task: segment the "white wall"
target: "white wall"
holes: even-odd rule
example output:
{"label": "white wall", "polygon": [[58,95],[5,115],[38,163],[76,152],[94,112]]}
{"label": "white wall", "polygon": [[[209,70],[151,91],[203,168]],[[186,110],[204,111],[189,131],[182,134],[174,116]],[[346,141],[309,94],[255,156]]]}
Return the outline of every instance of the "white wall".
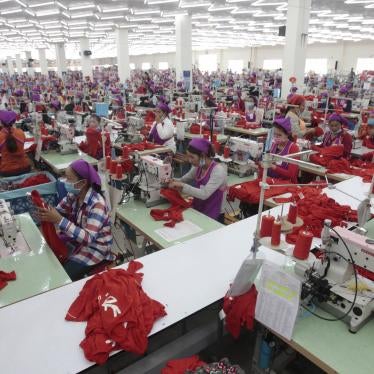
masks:
{"label": "white wall", "polygon": [[[337,70],[347,72],[352,68],[356,68],[357,58],[366,57],[374,57],[374,41],[366,41],[364,42],[352,42],[323,44],[319,43],[309,45],[307,49],[307,58],[328,58],[328,68],[333,70],[336,60],[339,62]],[[218,50],[193,51],[193,64],[198,65],[198,57],[202,54],[217,54],[218,66],[223,70],[227,69],[228,61],[232,59],[242,59],[245,67],[250,60],[251,65],[257,67],[262,68],[264,59],[283,59],[283,46],[275,46],[273,47],[243,48],[234,48]],[[170,67],[175,67],[175,54],[171,53],[166,54],[144,55],[134,56],[130,56],[130,62],[135,63],[137,68],[140,68],[142,62],[150,62],[154,67],[158,68],[158,62],[163,61],[168,61]]]}

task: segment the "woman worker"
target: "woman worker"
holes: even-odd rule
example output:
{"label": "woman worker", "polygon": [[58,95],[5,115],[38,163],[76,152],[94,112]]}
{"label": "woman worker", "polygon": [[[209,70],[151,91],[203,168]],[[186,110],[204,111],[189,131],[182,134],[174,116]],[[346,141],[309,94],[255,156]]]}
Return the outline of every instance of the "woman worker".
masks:
{"label": "woman worker", "polygon": [[328,124],[329,130],[324,135],[322,142],[322,147],[326,147],[339,145],[343,145],[344,149],[343,155],[344,159],[349,157],[352,149],[352,139],[351,135],[346,132],[343,128],[343,124],[345,125],[348,121],[343,117],[338,114],[334,113],[330,115]]}
{"label": "woman worker", "polygon": [[[273,127],[273,140],[270,149],[270,154],[276,154],[281,156],[285,156],[299,152],[298,146],[293,142],[292,135],[292,125],[289,117],[284,118],[279,118],[274,120]],[[283,179],[291,181],[291,183],[297,183],[297,180],[299,169],[297,165],[288,163],[284,161],[275,161],[269,169],[268,173],[268,177]]]}
{"label": "woman worker", "polygon": [[176,150],[176,146],[174,138],[174,126],[169,117],[169,114],[171,111],[168,105],[164,102],[160,102],[156,108],[155,113],[155,122],[154,122],[148,137],[148,140],[160,145],[167,147],[175,154]]}
{"label": "woman worker", "polygon": [[175,189],[187,195],[194,197],[193,203],[192,207],[211,218],[223,223],[224,217],[224,209],[227,181],[227,172],[221,164],[216,163],[213,159],[215,155],[214,149],[212,145],[208,140],[200,138],[194,138],[189,144],[187,151],[187,158],[192,167],[189,172],[180,179],[169,181],[169,188]]}
{"label": "woman worker", "polygon": [[16,113],[12,111],[6,111],[0,110],[0,124],[2,128],[0,132],[0,151],[1,155],[0,168],[0,175],[4,177],[11,176],[15,176],[27,173],[31,170],[31,166],[30,161],[26,154],[24,149],[25,135],[21,129],[12,127],[16,120]]}
{"label": "woman worker", "polygon": [[374,118],[369,118],[367,124],[367,134],[364,138],[363,141],[363,146],[366,146],[367,148],[374,149]]}
{"label": "woman worker", "polygon": [[56,208],[50,207],[48,209],[38,208],[38,216],[41,221],[50,222],[57,225],[60,231],[60,236],[64,238],[65,243],[70,251],[69,257],[63,265],[66,272],[73,281],[80,279],[94,267],[104,262],[112,261],[116,258],[111,251],[112,241],[112,237],[110,221],[110,211],[104,198],[101,191],[101,181],[99,176],[95,169],[84,160],[76,160],[65,170],[65,177],[62,181],[68,194],[58,205]]}
{"label": "woman worker", "polygon": [[305,123],[302,118],[302,114],[305,109],[305,100],[303,96],[297,94],[293,94],[287,101],[290,106],[287,109],[286,118],[290,118],[292,129],[292,136],[295,138],[302,138],[306,135],[311,134],[316,130],[312,129],[307,129]]}

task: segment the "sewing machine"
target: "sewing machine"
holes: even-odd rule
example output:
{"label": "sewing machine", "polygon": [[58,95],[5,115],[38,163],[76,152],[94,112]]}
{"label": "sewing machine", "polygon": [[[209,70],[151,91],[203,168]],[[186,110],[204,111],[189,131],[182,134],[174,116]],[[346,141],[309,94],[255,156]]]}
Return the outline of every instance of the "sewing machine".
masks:
{"label": "sewing machine", "polygon": [[231,137],[228,141],[228,147],[230,148],[232,161],[229,165],[229,170],[234,173],[239,175],[241,177],[253,174],[255,170],[255,161],[260,159],[263,151],[263,144],[256,141],[237,137]]}
{"label": "sewing machine", "polygon": [[127,124],[127,128],[124,132],[120,132],[119,136],[116,142],[121,143],[138,143],[144,140],[144,136],[140,133],[140,130],[143,129],[144,125],[144,121],[143,117],[142,112],[139,111],[136,115],[129,116],[128,119]]}
{"label": "sewing machine", "polygon": [[141,200],[145,202],[146,206],[149,207],[157,205],[163,201],[160,195],[160,190],[164,181],[171,178],[172,168],[170,163],[164,163],[164,161],[156,157],[149,155],[145,156],[142,156],[138,165],[140,174],[139,188],[141,192],[140,196]]}
{"label": "sewing machine", "polygon": [[16,251],[16,245],[17,233],[18,231],[16,221],[10,209],[10,207],[6,201],[0,198],[0,236],[6,248],[12,252]]}
{"label": "sewing machine", "polygon": [[75,130],[73,125],[58,123],[59,135],[59,139],[58,143],[60,147],[60,152],[63,156],[65,154],[78,153],[78,145],[74,142]]}
{"label": "sewing machine", "polygon": [[[308,305],[311,301],[337,318],[342,318],[350,309],[350,312],[344,317],[344,321],[348,323],[350,332],[355,333],[371,318],[374,308],[373,287],[370,292],[363,293],[358,293],[354,302],[354,290],[355,286],[354,268],[351,262],[349,254],[345,245],[346,244],[351,254],[356,267],[366,271],[374,272],[374,243],[373,239],[368,239],[362,232],[358,233],[342,227],[334,227],[337,234],[330,229],[328,225],[324,228],[323,241],[323,245],[322,249],[326,252],[326,256],[310,268],[305,268],[305,265],[298,263],[295,267],[295,273],[304,278],[301,298],[304,304]],[[374,283],[367,279],[367,283],[374,287]],[[347,285],[351,286],[353,290],[348,289]]]}

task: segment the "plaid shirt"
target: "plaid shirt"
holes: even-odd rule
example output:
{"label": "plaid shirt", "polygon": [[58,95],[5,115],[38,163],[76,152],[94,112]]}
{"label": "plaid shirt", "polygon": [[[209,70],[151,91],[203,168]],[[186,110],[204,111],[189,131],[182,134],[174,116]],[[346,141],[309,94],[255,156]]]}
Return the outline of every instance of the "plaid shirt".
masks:
{"label": "plaid shirt", "polygon": [[64,217],[58,225],[61,232],[71,239],[68,244],[72,244],[74,249],[69,259],[89,266],[97,264],[105,260],[114,260],[114,256],[111,251],[111,248],[113,240],[111,232],[110,217],[110,213],[103,197],[91,188],[90,188],[87,193],[81,206],[79,206],[76,196],[70,193],[60,202],[56,208]]}

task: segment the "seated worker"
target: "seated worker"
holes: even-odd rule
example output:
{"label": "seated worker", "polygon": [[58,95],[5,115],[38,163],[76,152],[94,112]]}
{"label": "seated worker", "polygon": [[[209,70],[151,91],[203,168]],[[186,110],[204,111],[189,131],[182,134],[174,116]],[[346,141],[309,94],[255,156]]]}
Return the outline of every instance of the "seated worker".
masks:
{"label": "seated worker", "polygon": [[38,208],[38,216],[40,220],[58,225],[60,231],[60,235],[64,240],[70,252],[68,259],[63,264],[64,269],[73,281],[80,279],[91,270],[98,265],[108,261],[112,261],[116,258],[111,251],[112,244],[113,240],[111,231],[110,216],[110,211],[101,191],[101,182],[100,177],[94,168],[84,160],[76,160],[65,170],[65,177],[62,181],[68,194],[58,205],[56,208],[50,207],[48,209]]}
{"label": "seated worker", "polygon": [[246,101],[245,103],[246,111],[245,117],[247,122],[251,122],[255,123],[256,121],[256,99],[253,97],[249,97]]}
{"label": "seated worker", "polygon": [[305,100],[303,96],[297,94],[293,94],[288,100],[288,104],[290,104],[287,109],[286,118],[289,118],[291,123],[292,129],[292,136],[295,138],[303,138],[304,136],[314,132],[314,129],[307,129],[304,121],[302,120],[301,115],[305,109]]}
{"label": "seated worker", "polygon": [[374,149],[374,118],[370,118],[368,119],[367,128],[367,134],[363,139],[363,146],[365,146],[371,149]]}
{"label": "seated worker", "polygon": [[64,109],[68,115],[69,113],[71,116],[74,112],[74,110],[75,104],[74,97],[72,96],[73,97],[69,97],[68,100],[69,102],[65,105]]}
{"label": "seated worker", "polygon": [[[96,115],[91,115],[87,121],[86,138],[86,142],[81,143],[80,148],[89,155],[94,158],[99,159],[103,158],[102,137],[102,133],[100,125],[100,118]],[[110,140],[107,136],[105,143],[105,149],[107,155],[110,148]]]}
{"label": "seated worker", "polygon": [[215,152],[213,146],[208,140],[200,138],[194,138],[189,144],[187,150],[187,158],[192,167],[183,177],[177,180],[171,180],[169,183],[169,188],[175,189],[185,194],[194,198],[192,207],[211,218],[223,223],[224,219],[224,208],[227,183],[227,172],[223,166],[214,161]]}
{"label": "seated worker", "polygon": [[24,132],[20,129],[12,127],[16,120],[16,113],[11,111],[6,111],[0,110],[0,123],[2,126],[0,133],[0,151],[1,155],[0,168],[0,175],[4,177],[11,176],[16,176],[30,172],[31,168],[30,161],[25,152],[24,148],[25,138],[26,138]]}
{"label": "seated worker", "polygon": [[[274,120],[273,127],[273,140],[270,149],[270,153],[285,156],[299,152],[298,146],[293,142],[292,133],[292,127],[291,122],[289,117],[284,118],[279,118]],[[297,180],[299,169],[297,165],[288,163],[283,161],[276,161],[269,169],[268,173],[268,177],[283,179],[291,181],[293,183],[297,183]]]}
{"label": "seated worker", "polygon": [[151,130],[148,137],[148,140],[156,144],[164,146],[170,148],[173,153],[177,152],[176,151],[176,146],[174,138],[174,126],[172,122],[169,117],[171,110],[167,104],[161,101],[156,108],[155,113],[155,121],[152,126]]}
{"label": "seated worker", "polygon": [[329,116],[328,120],[328,124],[329,130],[324,135],[322,142],[322,147],[327,147],[337,145],[344,145],[344,150],[343,157],[347,159],[350,155],[352,148],[352,139],[351,135],[344,130],[342,126],[346,124],[346,119],[338,114],[334,113]]}

